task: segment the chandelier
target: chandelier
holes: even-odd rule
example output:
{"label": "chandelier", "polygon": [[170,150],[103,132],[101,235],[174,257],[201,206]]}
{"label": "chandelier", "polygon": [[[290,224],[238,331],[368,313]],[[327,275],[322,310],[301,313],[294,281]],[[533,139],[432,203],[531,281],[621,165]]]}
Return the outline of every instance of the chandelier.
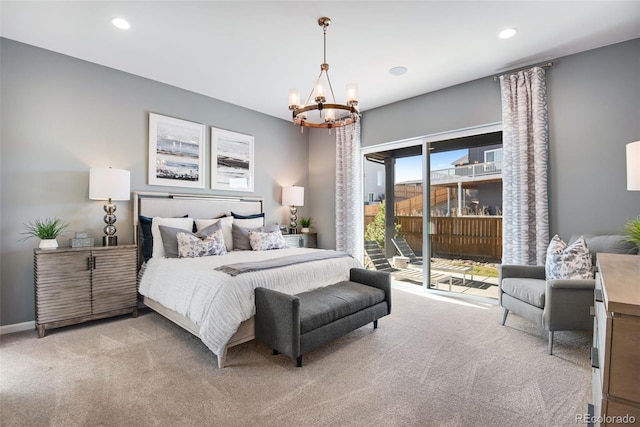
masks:
{"label": "chandelier", "polygon": [[[326,31],[331,22],[330,18],[322,17],[317,22],[323,28],[324,38],[324,60],[320,67],[320,73],[305,103],[301,104],[299,89],[289,89],[289,108],[292,112],[293,122],[303,127],[326,128],[342,127],[356,122],[359,116],[358,103],[358,89],[357,84],[347,84],[347,99],[346,104],[337,104],[329,76],[329,65],[326,60]],[[331,96],[332,103],[327,103],[327,95]],[[318,114],[312,113],[316,109]],[[315,103],[310,103],[311,99]]]}

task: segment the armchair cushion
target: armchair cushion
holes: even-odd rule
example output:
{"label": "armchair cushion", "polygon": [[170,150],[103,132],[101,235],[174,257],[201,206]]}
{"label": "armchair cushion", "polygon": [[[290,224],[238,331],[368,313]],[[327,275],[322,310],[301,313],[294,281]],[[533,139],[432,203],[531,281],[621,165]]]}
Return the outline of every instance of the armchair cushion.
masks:
{"label": "armchair cushion", "polygon": [[552,239],[547,249],[545,269],[547,279],[593,279],[593,274],[592,259],[588,248],[584,238],[582,236],[569,246],[556,234]]}
{"label": "armchair cushion", "polygon": [[504,278],[501,283],[501,288],[503,292],[519,300],[542,309],[545,307],[545,297],[546,281],[543,279],[521,278]]}

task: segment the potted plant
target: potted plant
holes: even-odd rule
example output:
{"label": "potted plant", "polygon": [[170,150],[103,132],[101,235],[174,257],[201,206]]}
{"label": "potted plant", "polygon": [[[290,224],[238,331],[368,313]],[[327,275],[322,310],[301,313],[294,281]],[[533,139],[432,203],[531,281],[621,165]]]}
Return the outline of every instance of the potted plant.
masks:
{"label": "potted plant", "polygon": [[56,238],[67,228],[69,224],[58,218],[47,218],[42,220],[38,219],[29,222],[25,224],[26,231],[20,234],[27,235],[23,240],[33,237],[37,237],[41,239],[39,246],[42,249],[54,249],[58,247]]}
{"label": "potted plant", "polygon": [[309,233],[310,231],[309,227],[311,226],[312,222],[312,218],[308,217],[302,217],[301,220],[301,225],[302,227],[301,232],[304,233]]}
{"label": "potted plant", "polygon": [[640,215],[635,218],[628,220],[624,228],[628,236],[625,240],[628,242],[633,243],[640,248]]}

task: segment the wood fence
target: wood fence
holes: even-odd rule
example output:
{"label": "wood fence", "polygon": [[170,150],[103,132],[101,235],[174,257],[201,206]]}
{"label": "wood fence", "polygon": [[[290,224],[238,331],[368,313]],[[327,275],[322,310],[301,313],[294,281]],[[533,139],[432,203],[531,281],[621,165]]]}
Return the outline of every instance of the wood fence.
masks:
{"label": "wood fence", "polygon": [[[466,216],[464,217],[432,217],[431,256],[436,256],[452,258],[480,259],[489,261],[500,261],[502,254],[502,217],[490,216]],[[422,254],[422,216],[396,216],[397,220],[401,226],[400,233],[407,241],[411,248],[418,254]],[[367,225],[373,221],[374,215],[365,213],[365,231]]]}

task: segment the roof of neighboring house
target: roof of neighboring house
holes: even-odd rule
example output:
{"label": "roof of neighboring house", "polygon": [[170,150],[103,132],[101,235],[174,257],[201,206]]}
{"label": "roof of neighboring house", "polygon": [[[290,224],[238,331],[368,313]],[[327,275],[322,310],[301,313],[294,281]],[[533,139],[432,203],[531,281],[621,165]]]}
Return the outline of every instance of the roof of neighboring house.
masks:
{"label": "roof of neighboring house", "polygon": [[456,160],[451,163],[454,166],[458,166],[465,165],[469,163],[469,157],[468,153]]}

